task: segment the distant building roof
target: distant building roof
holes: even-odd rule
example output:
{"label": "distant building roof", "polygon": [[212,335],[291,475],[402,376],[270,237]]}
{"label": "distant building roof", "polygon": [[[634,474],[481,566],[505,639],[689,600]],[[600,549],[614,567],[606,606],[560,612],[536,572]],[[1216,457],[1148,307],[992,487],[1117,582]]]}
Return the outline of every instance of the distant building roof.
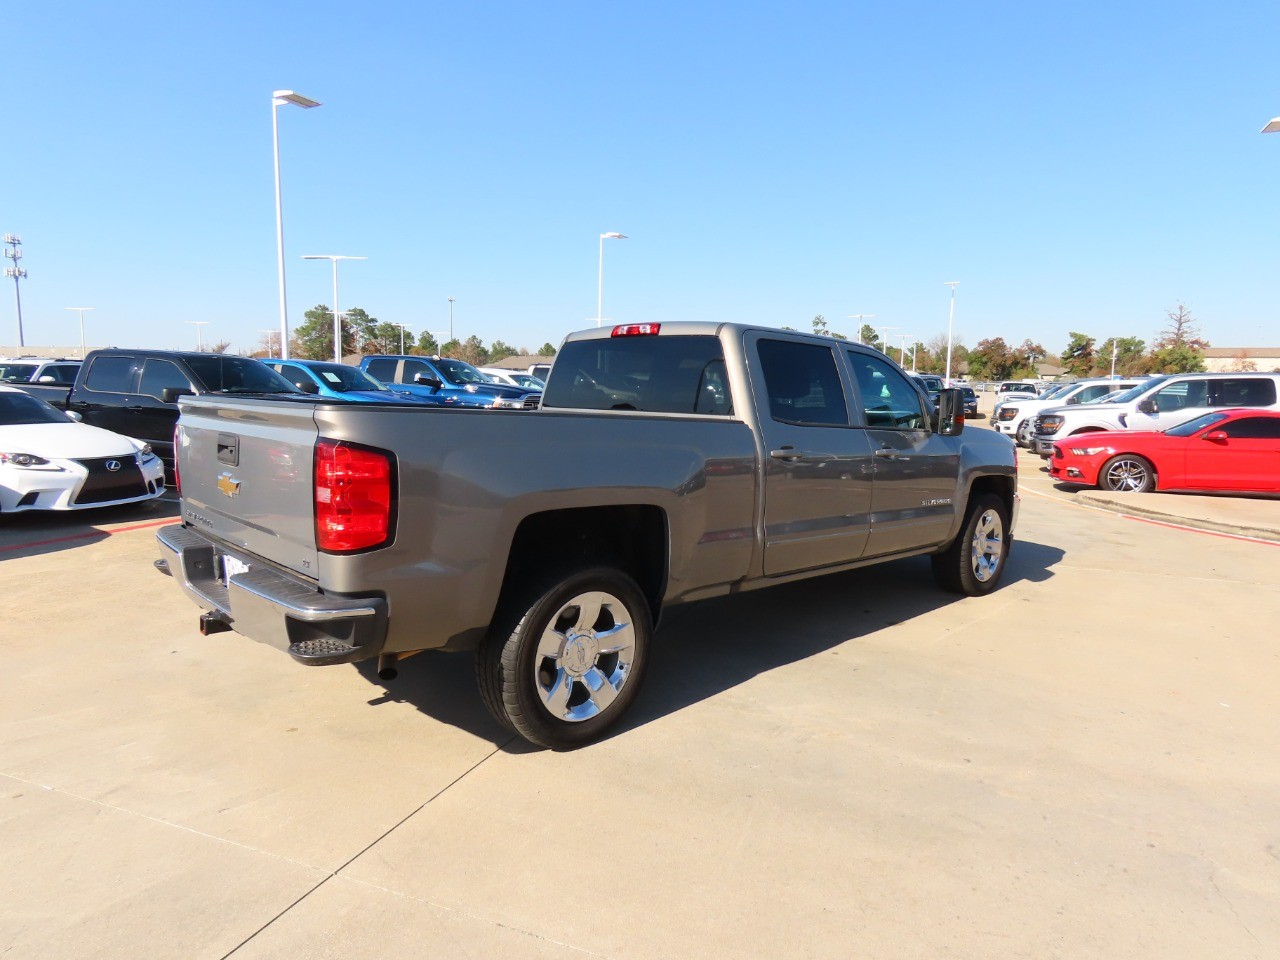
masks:
{"label": "distant building roof", "polygon": [[554,358],[537,355],[522,355],[506,357],[500,360],[489,362],[488,366],[509,370],[525,371],[532,365],[538,363],[549,363]]}

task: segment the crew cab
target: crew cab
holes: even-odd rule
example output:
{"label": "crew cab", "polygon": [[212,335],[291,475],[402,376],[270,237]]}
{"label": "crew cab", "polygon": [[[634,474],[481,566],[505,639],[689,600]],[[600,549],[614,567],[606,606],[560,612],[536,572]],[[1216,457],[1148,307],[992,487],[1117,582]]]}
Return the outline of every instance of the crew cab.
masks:
{"label": "crew cab", "polygon": [[397,385],[397,389],[407,389],[415,395],[450,406],[502,409],[529,409],[537,407],[543,391],[491,382],[473,366],[463,361],[441,357],[376,355],[363,357],[359,368],[382,383]]}
{"label": "crew cab", "polygon": [[1036,415],[1031,441],[1032,450],[1043,458],[1052,458],[1054,442],[1077,434],[1109,430],[1151,431],[1164,430],[1195,418],[1214,409],[1237,407],[1257,409],[1280,409],[1280,373],[1184,373],[1157,376],[1144,380],[1111,401],[1069,406],[1052,406]]}
{"label": "crew cab", "polygon": [[377,659],[380,678],[394,678],[397,660],[421,650],[474,650],[482,700],[496,718],[535,744],[564,749],[596,739],[619,720],[638,693],[656,623],[675,605],[923,554],[943,588],[978,597],[995,590],[1007,564],[1018,508],[1015,448],[1006,436],[964,429],[958,390],[942,390],[936,407],[901,368],[875,349],[802,333],[728,323],[628,324],[569,335],[539,408],[497,416],[480,409],[204,396],[183,398],[177,450],[182,486],[181,522],[158,530],[159,566],[201,610],[202,634],[233,630],[312,666]]}

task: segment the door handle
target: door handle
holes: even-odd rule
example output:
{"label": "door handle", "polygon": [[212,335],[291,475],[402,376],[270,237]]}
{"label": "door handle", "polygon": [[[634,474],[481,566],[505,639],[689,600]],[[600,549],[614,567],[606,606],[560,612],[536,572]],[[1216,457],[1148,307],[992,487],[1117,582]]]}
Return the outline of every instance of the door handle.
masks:
{"label": "door handle", "polygon": [[897,459],[897,452],[891,447],[884,446],[879,448],[874,451],[874,456],[886,459]]}
{"label": "door handle", "polygon": [[129,404],[131,405],[126,405],[124,409],[131,411],[142,411],[144,408],[144,406],[139,404]]}
{"label": "door handle", "polygon": [[790,462],[799,460],[804,457],[804,453],[790,446],[785,446],[780,449],[771,450],[769,454],[770,458],[783,461]]}

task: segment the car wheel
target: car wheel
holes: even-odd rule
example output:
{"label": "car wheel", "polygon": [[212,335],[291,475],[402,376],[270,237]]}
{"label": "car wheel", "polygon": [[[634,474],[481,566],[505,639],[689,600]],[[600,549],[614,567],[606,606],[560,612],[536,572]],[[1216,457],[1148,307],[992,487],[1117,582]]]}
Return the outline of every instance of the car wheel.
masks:
{"label": "car wheel", "polygon": [[961,531],[945,550],[931,557],[935,579],[945,589],[971,596],[985,595],[995,589],[1004,571],[1010,545],[1008,511],[1003,501],[993,494],[981,494],[971,501]]}
{"label": "car wheel", "polygon": [[485,705],[499,721],[533,743],[555,749],[572,748],[593,741],[620,719],[637,695],[645,666],[652,629],[648,603],[634,579],[613,567],[574,567],[546,578],[509,600],[495,620],[477,656],[477,678]]}
{"label": "car wheel", "polygon": [[1033,429],[1033,423],[1028,419],[1024,419],[1020,424],[1016,432],[1016,443],[1020,446],[1028,449],[1031,445],[1031,440]]}
{"label": "car wheel", "polygon": [[1099,474],[1099,486],[1107,490],[1118,492],[1148,492],[1155,488],[1155,473],[1152,464],[1142,456],[1123,454],[1111,458],[1104,464]]}

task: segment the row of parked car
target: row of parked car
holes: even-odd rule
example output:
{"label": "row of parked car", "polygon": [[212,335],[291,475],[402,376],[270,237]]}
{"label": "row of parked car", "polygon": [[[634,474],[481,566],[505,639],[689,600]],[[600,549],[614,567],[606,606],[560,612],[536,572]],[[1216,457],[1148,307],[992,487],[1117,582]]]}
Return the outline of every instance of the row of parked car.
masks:
{"label": "row of parked car", "polygon": [[358,368],[339,363],[303,360],[259,360],[222,354],[110,349],[90,352],[84,361],[29,357],[0,359],[0,513],[34,510],[69,510],[134,503],[162,496],[173,475],[173,439],[180,397],[215,393],[302,396],[349,401],[498,409],[536,409],[544,381],[517,371],[508,382],[455,359],[413,356],[366,356]]}
{"label": "row of parked car", "polygon": [[989,425],[1048,461],[1049,474],[1062,482],[1095,486],[1114,491],[1193,490],[1280,493],[1280,373],[1187,373],[1126,378],[1097,378],[1056,385],[1035,396],[1009,396],[996,404]]}

